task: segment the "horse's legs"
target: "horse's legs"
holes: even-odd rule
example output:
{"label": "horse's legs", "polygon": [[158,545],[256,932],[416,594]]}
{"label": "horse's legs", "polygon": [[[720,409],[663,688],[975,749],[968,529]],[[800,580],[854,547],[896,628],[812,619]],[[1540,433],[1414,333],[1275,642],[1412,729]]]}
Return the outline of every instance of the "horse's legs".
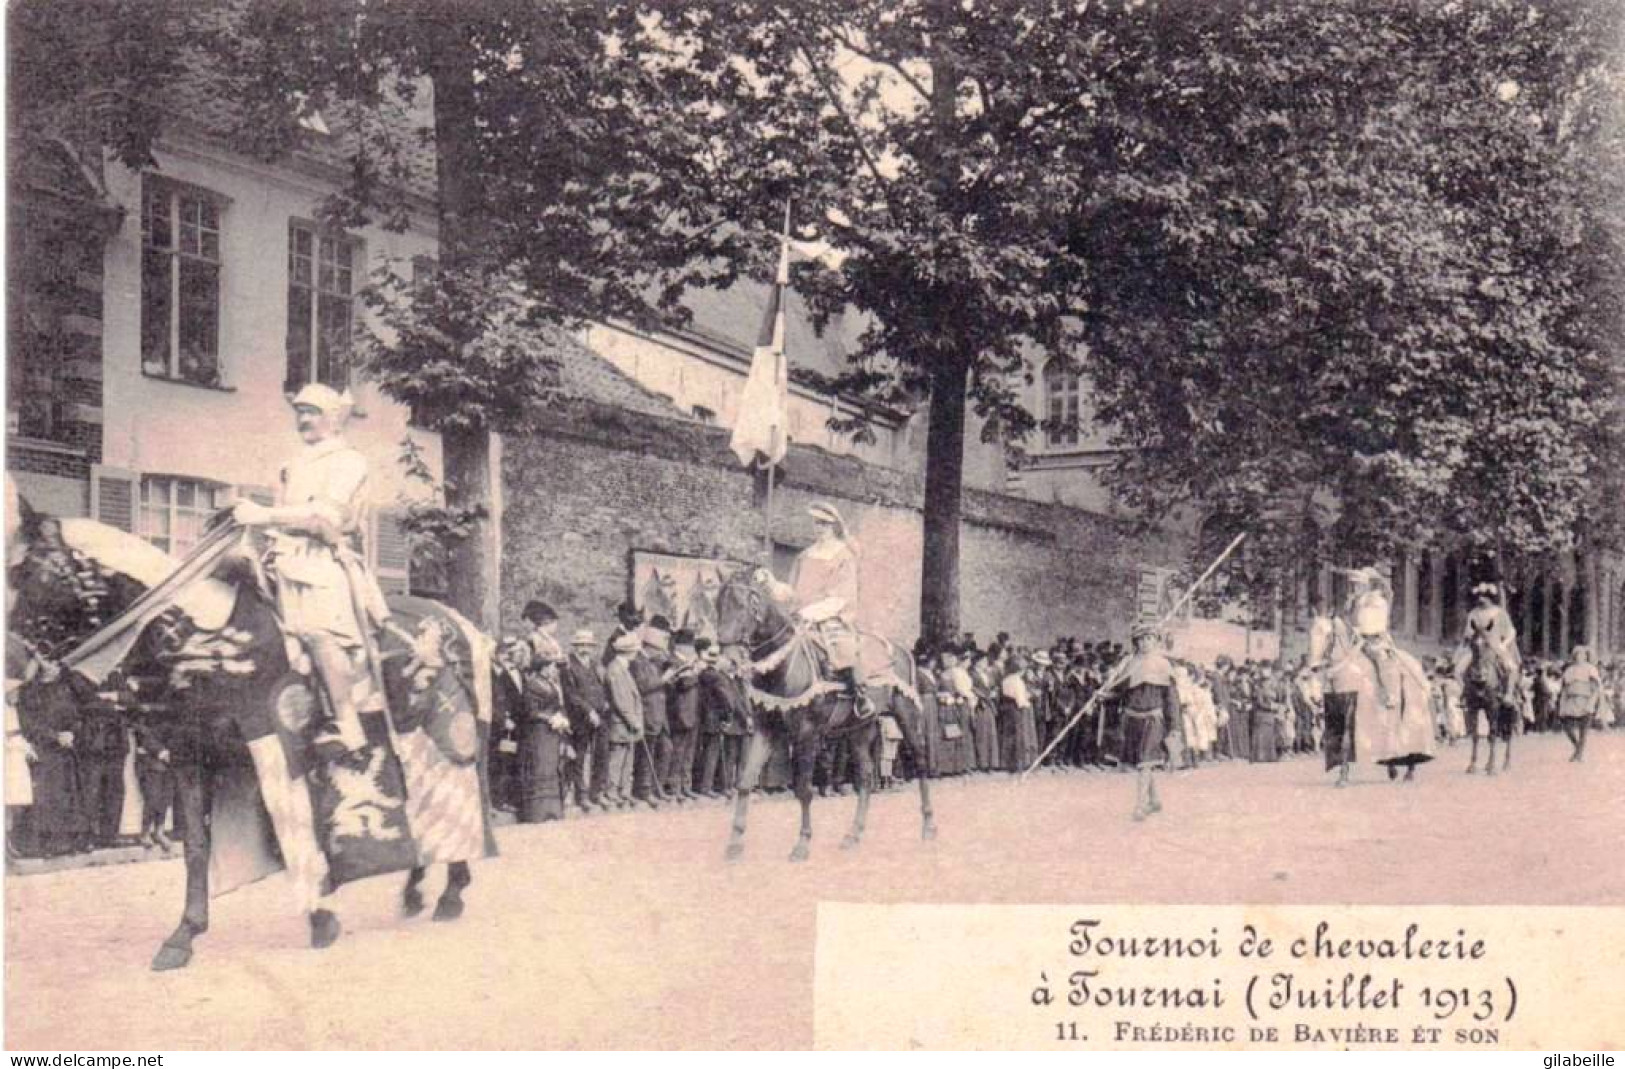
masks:
{"label": "horse's legs", "polygon": [[427,874],[427,866],[420,865],[410,869],[402,895],[402,915],[409,918],[419,915],[425,907],[425,901],[420,886]]}
{"label": "horse's legs", "polygon": [[1475,724],[1474,729],[1471,733],[1471,749],[1469,765],[1466,770],[1466,774],[1475,774],[1477,769],[1479,742]]}
{"label": "horse's legs", "polygon": [[746,750],[738,780],[730,838],[726,850],[726,857],[732,861],[743,854],[750,796],[759,783],[761,774],[771,753],[771,742],[764,727],[760,727],[746,739]]}
{"label": "horse's legs", "polygon": [[1513,743],[1513,735],[1516,732],[1509,732],[1507,736],[1503,741],[1503,754],[1502,771],[1505,772],[1509,770]]}
{"label": "horse's legs", "polygon": [[185,829],[183,853],[186,878],[185,904],[179,925],[160,947],[152,962],[152,970],[161,971],[183,968],[191,960],[193,938],[208,930],[208,874],[210,850],[210,829],[208,820],[207,773],[199,758],[177,762],[174,767],[176,783],[175,801],[180,810]]}
{"label": "horse's legs", "polygon": [[801,808],[801,824],[798,839],[789,857],[792,862],[806,861],[809,855],[812,832],[811,812],[813,799],[813,772],[821,741],[819,735],[807,726],[795,733],[793,745],[793,772],[795,793]]}
{"label": "horse's legs", "polygon": [[448,863],[448,878],[446,886],[438,900],[432,919],[441,922],[456,920],[461,916],[464,910],[464,903],[461,896],[461,891],[472,883],[471,869],[465,859]]}
{"label": "horse's legs", "polygon": [[841,843],[841,849],[848,849],[858,846],[865,831],[867,815],[873,789],[874,769],[873,758],[874,746],[879,737],[878,727],[879,721],[877,717],[870,722],[870,726],[856,730],[850,738],[850,746],[856,770],[858,799],[851,828]]}
{"label": "horse's legs", "polygon": [[922,734],[922,726],[917,718],[918,710],[912,715],[898,715],[896,719],[904,736],[904,743],[915,757],[914,764],[920,788],[922,820],[922,838],[929,841],[935,838],[936,830],[930,796],[928,782],[932,775]]}
{"label": "horse's legs", "polygon": [[1492,723],[1487,739],[1487,761],[1485,771],[1486,776],[1495,776],[1496,742],[1495,728]]}

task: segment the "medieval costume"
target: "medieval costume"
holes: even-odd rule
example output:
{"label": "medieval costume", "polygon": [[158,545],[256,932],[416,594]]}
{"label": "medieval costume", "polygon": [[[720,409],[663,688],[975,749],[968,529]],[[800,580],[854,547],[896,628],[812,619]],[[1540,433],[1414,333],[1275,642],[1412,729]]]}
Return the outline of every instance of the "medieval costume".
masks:
{"label": "medieval costume", "polygon": [[1592,719],[1600,714],[1604,699],[1603,679],[1592,659],[1589,647],[1582,645],[1575,647],[1571,654],[1571,662],[1563,671],[1557,709],[1565,733],[1573,746],[1572,762],[1582,762],[1587,735]]}
{"label": "medieval costume", "polygon": [[807,509],[818,529],[818,539],[796,558],[788,584],[771,581],[766,585],[775,600],[794,603],[796,617],[814,628],[832,674],[846,686],[850,709],[838,709],[830,727],[839,726],[843,711],[861,718],[873,714],[860,674],[857,612],[859,605],[859,566],[857,553],[849,541],[845,521],[834,507],[820,502]]}
{"label": "medieval costume", "polygon": [[1120,760],[1124,765],[1137,769],[1136,801],[1133,817],[1137,822],[1162,810],[1154,783],[1154,769],[1166,761],[1165,735],[1171,729],[1177,731],[1181,716],[1170,662],[1156,647],[1159,636],[1152,625],[1139,625],[1133,632],[1135,651],[1123,668],[1119,679],[1113,686],[1113,692],[1122,696],[1122,734]]}
{"label": "medieval costume", "polygon": [[1339,784],[1347,781],[1347,767],[1355,761],[1369,761],[1387,766],[1391,778],[1403,767],[1411,780],[1416,765],[1432,759],[1435,745],[1428,681],[1420,662],[1396,646],[1389,632],[1390,596],[1386,581],[1371,569],[1352,572],[1352,592],[1345,620],[1318,618],[1311,627],[1311,663],[1325,663],[1325,738],[1327,768],[1340,768]]}
{"label": "medieval costume", "polygon": [[[305,448],[282,469],[278,506],[269,509],[251,501],[239,501],[233,512],[238,524],[268,526],[271,546],[268,562],[276,583],[278,605],[286,631],[300,640],[321,683],[329,718],[317,731],[316,744],[355,753],[367,742],[355,699],[355,683],[376,669],[372,634],[390,615],[382,593],[366,566],[363,542],[367,528],[368,459],[342,439],[342,428],[355,402],[347,395],[313,382],[292,398]],[[382,710],[382,684],[374,679],[373,699]]]}

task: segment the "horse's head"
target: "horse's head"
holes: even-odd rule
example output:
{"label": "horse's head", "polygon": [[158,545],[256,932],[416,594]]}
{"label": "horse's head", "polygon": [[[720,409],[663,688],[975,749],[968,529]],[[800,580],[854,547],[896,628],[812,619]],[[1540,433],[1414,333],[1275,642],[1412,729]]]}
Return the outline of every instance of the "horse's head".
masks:
{"label": "horse's head", "polygon": [[87,552],[75,536],[88,520],[64,521],[32,510],[20,500],[19,520],[8,553],[7,627],[47,657],[60,656],[124,609],[145,588]]}
{"label": "horse's head", "polygon": [[788,630],[788,618],[770,595],[764,570],[740,568],[724,580],[716,595],[716,626],[718,643],[724,646],[742,645],[757,646]]}

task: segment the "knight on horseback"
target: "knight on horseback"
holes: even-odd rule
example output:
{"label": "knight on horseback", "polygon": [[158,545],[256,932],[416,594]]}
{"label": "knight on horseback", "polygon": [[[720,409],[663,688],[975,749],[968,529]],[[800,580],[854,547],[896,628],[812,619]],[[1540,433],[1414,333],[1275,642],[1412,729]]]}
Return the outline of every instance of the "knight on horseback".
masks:
{"label": "knight on horseback", "polygon": [[366,456],[346,443],[342,432],[355,403],[347,391],[342,394],[321,383],[310,383],[291,400],[304,447],[282,470],[279,503],[272,508],[244,499],[234,504],[233,519],[244,526],[266,526],[270,537],[269,569],[286,632],[299,640],[327,695],[329,717],[314,736],[317,747],[351,753],[364,749],[366,740],[354,694],[355,686],[376,663],[371,644],[374,632],[390,615],[379,586],[367,568],[363,551],[369,466]]}
{"label": "knight on horseback", "polygon": [[1477,770],[1478,726],[1480,717],[1484,718],[1489,744],[1488,775],[1495,775],[1494,756],[1496,739],[1504,739],[1506,747],[1502,770],[1510,763],[1511,738],[1518,718],[1516,695],[1521,669],[1516,630],[1502,602],[1500,587],[1491,581],[1473,586],[1475,604],[1467,616],[1462,639],[1453,663],[1455,674],[1462,682],[1468,733],[1472,739],[1472,752],[1467,772],[1471,774]]}
{"label": "knight on horseback", "polygon": [[[776,602],[794,606],[795,617],[812,628],[824,650],[831,675],[846,688],[851,716],[861,721],[874,715],[875,709],[866,692],[859,666],[859,633],[855,622],[859,595],[859,562],[840,513],[830,504],[816,503],[807,510],[816,524],[817,540],[796,558],[788,584],[776,581],[764,568],[758,578]],[[837,727],[847,718],[839,710],[830,726]]]}

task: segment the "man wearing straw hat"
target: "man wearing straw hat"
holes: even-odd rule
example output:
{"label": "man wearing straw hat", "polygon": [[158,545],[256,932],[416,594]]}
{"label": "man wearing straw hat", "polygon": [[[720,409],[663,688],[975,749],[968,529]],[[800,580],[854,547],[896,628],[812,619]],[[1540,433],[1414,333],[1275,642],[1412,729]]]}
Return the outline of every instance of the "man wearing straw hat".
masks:
{"label": "man wearing straw hat", "polygon": [[270,508],[245,499],[235,503],[233,517],[240,525],[269,527],[278,602],[286,630],[300,640],[328,696],[330,719],[317,730],[315,745],[355,752],[366,743],[353,693],[357,670],[366,671],[364,655],[372,630],[389,616],[383,595],[364,563],[363,539],[366,526],[368,460],[344,440],[342,432],[355,402],[348,392],[340,393],[318,382],[303,387],[291,401],[304,447],[282,470],[279,504]]}
{"label": "man wearing straw hat", "polygon": [[[831,504],[819,502],[808,508],[817,532],[815,541],[796,558],[788,585],[774,581],[770,575],[762,575],[775,601],[793,603],[798,619],[814,627],[825,649],[833,676],[846,687],[853,715],[864,719],[875,712],[865,692],[858,670],[859,636],[855,625],[859,594],[859,565],[856,552],[850,542],[843,517]],[[832,728],[845,719],[838,710],[830,723]]]}

